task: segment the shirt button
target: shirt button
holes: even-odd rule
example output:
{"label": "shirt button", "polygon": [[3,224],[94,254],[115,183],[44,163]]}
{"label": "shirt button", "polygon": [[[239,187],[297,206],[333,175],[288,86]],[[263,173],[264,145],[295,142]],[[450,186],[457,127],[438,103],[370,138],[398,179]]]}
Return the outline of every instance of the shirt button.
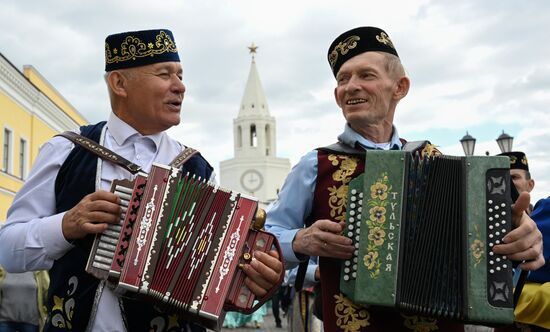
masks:
{"label": "shirt button", "polygon": [[137,161],[138,159],[139,161],[141,157],[138,153],[136,156]]}

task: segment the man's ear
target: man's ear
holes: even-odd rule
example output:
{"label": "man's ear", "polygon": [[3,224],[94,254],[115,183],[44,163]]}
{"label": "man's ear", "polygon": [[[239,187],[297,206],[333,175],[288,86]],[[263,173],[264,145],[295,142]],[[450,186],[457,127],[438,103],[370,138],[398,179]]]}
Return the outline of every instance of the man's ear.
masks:
{"label": "man's ear", "polygon": [[533,180],[532,178],[528,180],[528,185],[529,189],[528,192],[530,192],[534,189],[535,183],[534,178]]}
{"label": "man's ear", "polygon": [[408,77],[404,76],[402,76],[397,82],[397,87],[395,91],[394,95],[397,100],[399,100],[405,97],[408,93],[410,86],[410,81]]}
{"label": "man's ear", "polygon": [[123,75],[120,71],[114,71],[110,72],[107,76],[107,82],[112,92],[116,95],[122,97],[126,97],[127,95],[127,91],[126,89],[128,81],[127,77]]}
{"label": "man's ear", "polygon": [[339,107],[339,108],[343,108],[342,107],[339,100],[338,101],[337,92],[337,87],[335,87],[334,90],[334,94],[335,100],[336,102]]}

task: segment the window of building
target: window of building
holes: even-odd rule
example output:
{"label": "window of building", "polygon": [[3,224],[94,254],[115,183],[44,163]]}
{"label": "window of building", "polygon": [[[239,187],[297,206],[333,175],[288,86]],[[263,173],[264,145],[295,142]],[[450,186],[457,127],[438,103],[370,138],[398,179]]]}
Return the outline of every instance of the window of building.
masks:
{"label": "window of building", "polygon": [[11,152],[12,140],[12,132],[9,128],[4,128],[3,147],[2,170],[7,173],[11,173],[11,158],[12,150]]}
{"label": "window of building", "polygon": [[257,147],[258,143],[258,141],[256,127],[253,123],[250,128],[250,146],[253,147]]}
{"label": "window of building", "polygon": [[27,175],[28,158],[27,157],[27,140],[26,140],[22,138],[20,140],[19,162],[19,174],[21,178],[22,179],[26,179]]}
{"label": "window of building", "polygon": [[242,130],[241,126],[238,126],[237,129],[237,146],[238,148],[242,148],[243,143],[242,138]]}

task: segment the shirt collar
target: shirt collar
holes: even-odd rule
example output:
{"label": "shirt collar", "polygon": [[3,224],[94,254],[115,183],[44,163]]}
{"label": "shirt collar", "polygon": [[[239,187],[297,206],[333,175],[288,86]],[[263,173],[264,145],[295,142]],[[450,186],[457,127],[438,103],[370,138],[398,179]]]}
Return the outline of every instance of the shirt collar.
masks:
{"label": "shirt collar", "polygon": [[[354,147],[359,145],[367,149],[379,149],[375,143],[365,138],[361,135],[355,131],[346,123],[343,133],[338,136],[338,140],[343,143],[349,146]],[[402,147],[402,143],[399,137],[398,131],[395,126],[392,126],[392,136],[390,142],[390,150],[400,150]]]}
{"label": "shirt collar", "polygon": [[158,149],[165,134],[165,132],[161,132],[156,134],[143,136],[132,127],[128,124],[122,120],[112,111],[107,122],[107,126],[110,134],[119,146],[124,144],[129,138],[134,136],[141,137],[145,137],[151,140],[155,145],[156,149]]}

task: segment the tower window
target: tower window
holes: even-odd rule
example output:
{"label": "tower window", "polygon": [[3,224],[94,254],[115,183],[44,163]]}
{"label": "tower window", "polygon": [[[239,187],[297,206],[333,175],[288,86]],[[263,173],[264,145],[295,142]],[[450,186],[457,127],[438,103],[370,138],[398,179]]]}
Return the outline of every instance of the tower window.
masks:
{"label": "tower window", "polygon": [[255,147],[257,147],[258,143],[258,139],[257,134],[256,127],[253,123],[250,128],[250,146]]}
{"label": "tower window", "polygon": [[238,126],[237,129],[237,146],[238,148],[242,148],[243,143],[242,130],[241,126]]}

